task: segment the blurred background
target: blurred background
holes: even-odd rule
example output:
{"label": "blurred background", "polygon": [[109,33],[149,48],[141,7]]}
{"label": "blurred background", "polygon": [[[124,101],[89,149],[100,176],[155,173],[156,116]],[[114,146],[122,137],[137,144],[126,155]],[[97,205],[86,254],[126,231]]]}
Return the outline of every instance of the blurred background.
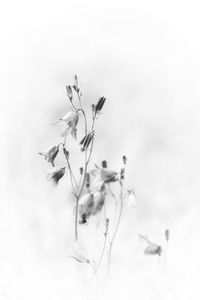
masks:
{"label": "blurred background", "polygon": [[[1,164],[0,215],[0,299],[20,300],[45,299],[51,300],[76,299],[160,299],[199,299],[200,238],[199,234],[200,222],[199,186],[200,152],[199,132],[200,128],[200,91],[199,86],[200,74],[199,1],[101,1],[9,1],[1,3],[0,18],[1,27],[0,68],[1,93],[0,128],[1,136],[0,159]],[[65,86],[73,82],[74,73],[78,75],[83,93],[83,101],[87,111],[102,94],[107,100],[97,124],[95,147],[91,167],[105,158],[112,169],[120,167],[122,154],[128,157],[127,176],[127,186],[132,186],[136,194],[136,208],[125,208],[120,230],[113,249],[113,279],[98,295],[96,286],[85,287],[85,283],[77,284],[77,265],[67,257],[67,250],[73,240],[73,210],[70,191],[69,177],[64,177],[56,189],[44,178],[49,167],[37,153],[60,141],[59,130],[49,125],[69,110]],[[145,257],[138,250],[139,244],[138,233],[146,235],[153,241],[164,245],[164,231],[167,227],[170,231],[170,240],[165,270],[157,272],[157,264],[162,265],[156,257]],[[87,236],[87,242],[92,244],[93,240],[85,227],[82,234]],[[72,160],[76,169],[80,168],[75,151]],[[77,146],[71,141],[72,150]]]}

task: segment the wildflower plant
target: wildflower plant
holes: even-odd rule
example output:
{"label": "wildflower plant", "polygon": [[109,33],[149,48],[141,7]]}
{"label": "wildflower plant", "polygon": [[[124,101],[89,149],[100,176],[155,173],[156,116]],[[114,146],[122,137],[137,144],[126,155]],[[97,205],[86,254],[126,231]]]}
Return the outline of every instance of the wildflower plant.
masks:
{"label": "wildflower plant", "polygon": [[[84,263],[88,263],[92,262],[93,270],[97,272],[106,253],[107,253],[107,265],[109,271],[113,246],[121,220],[124,204],[131,206],[135,206],[135,196],[133,188],[124,188],[127,159],[124,154],[121,161],[122,165],[120,170],[116,170],[108,167],[106,159],[102,161],[101,166],[96,165],[89,170],[89,165],[91,160],[95,138],[96,127],[96,123],[106,102],[106,98],[102,96],[91,107],[91,112],[88,113],[82,103],[82,93],[77,76],[75,75],[73,85],[66,85],[66,92],[71,108],[60,118],[52,124],[59,128],[61,138],[63,139],[59,144],[53,145],[46,150],[39,153],[51,165],[51,169],[47,173],[46,178],[54,184],[58,185],[60,180],[65,174],[69,175],[72,192],[75,202],[74,234],[76,245],[74,252],[70,257],[74,258],[77,262]],[[104,239],[101,252],[99,258],[91,259],[85,254],[86,250],[81,246],[79,236],[79,227],[89,223],[91,219],[96,216],[100,216],[100,221],[104,228],[103,232]],[[81,161],[79,166],[79,178],[76,178],[71,161],[71,153],[68,147],[68,140],[72,138],[76,141],[81,153],[83,153],[83,162]],[[59,166],[55,165],[55,159],[59,153],[62,153],[66,161],[65,165]],[[79,118],[83,116],[84,124],[84,135],[80,137]],[[109,210],[110,204],[113,200],[114,209]],[[113,186],[117,187],[113,193]]]}

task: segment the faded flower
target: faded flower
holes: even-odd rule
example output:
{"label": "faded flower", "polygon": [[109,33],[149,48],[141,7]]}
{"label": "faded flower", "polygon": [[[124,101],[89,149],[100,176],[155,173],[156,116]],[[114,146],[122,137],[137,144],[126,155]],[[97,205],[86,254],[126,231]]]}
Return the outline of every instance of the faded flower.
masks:
{"label": "faded flower", "polygon": [[65,167],[55,167],[53,168],[48,172],[46,176],[47,180],[51,181],[56,185],[57,185],[59,181],[63,176],[65,173]]}
{"label": "faded flower", "polygon": [[40,155],[44,156],[44,158],[46,161],[51,163],[53,167],[54,165],[54,161],[59,151],[59,146],[55,145],[53,146],[52,146],[43,152],[39,153]]}
{"label": "faded flower", "polygon": [[76,127],[79,119],[79,114],[73,111],[69,111],[71,112],[66,113],[64,117],[55,122],[54,125],[58,125],[61,126],[61,136],[64,137],[68,135],[71,132],[72,137],[75,139],[76,139],[76,135],[77,131]]}
{"label": "faded flower", "polygon": [[72,250],[72,255],[68,256],[76,260],[81,263],[89,263],[91,262],[89,257],[86,251],[82,245],[78,242],[76,241],[73,246],[71,250]]}
{"label": "faded flower", "polygon": [[92,215],[95,215],[100,212],[104,204],[105,200],[105,195],[103,192],[99,191],[98,191],[94,193],[89,193],[85,195],[80,199],[79,204],[79,211],[80,219],[79,223],[82,224],[86,223],[88,218]]}
{"label": "faded flower", "polygon": [[87,222],[87,218],[92,214],[93,210],[94,202],[94,198],[92,193],[88,193],[81,197],[81,199],[79,201],[79,214],[81,219],[80,219],[79,223],[82,224]]}
{"label": "faded flower", "polygon": [[99,183],[99,185],[112,182],[114,182],[118,179],[117,175],[119,174],[115,171],[110,169],[104,168],[98,168],[91,170],[91,173],[94,177],[95,175],[97,186]]}
{"label": "faded flower", "polygon": [[147,255],[159,255],[159,257],[162,253],[162,248],[161,246],[151,242],[148,238],[144,236],[139,234],[139,236],[142,242],[143,242],[147,245],[146,246],[144,250],[144,254]]}
{"label": "faded flower", "polygon": [[94,199],[93,204],[92,215],[95,215],[100,212],[104,204],[105,200],[105,193],[101,191],[98,191],[94,193],[93,196],[93,201]]}

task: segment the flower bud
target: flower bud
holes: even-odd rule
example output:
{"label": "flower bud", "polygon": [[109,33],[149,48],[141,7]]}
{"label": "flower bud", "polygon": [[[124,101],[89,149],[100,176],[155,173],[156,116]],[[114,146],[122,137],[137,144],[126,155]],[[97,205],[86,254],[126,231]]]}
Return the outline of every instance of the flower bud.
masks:
{"label": "flower bud", "polygon": [[94,137],[94,131],[90,132],[90,133],[85,135],[85,137],[81,140],[80,145],[84,146],[81,148],[82,153],[83,152],[87,149]]}
{"label": "flower bud", "polygon": [[72,101],[73,97],[72,89],[70,85],[67,85],[66,87],[67,93],[67,95],[70,101]]}
{"label": "flower bud", "polygon": [[65,146],[63,149],[63,152],[65,156],[66,160],[70,159],[69,158],[69,152],[70,151],[66,150]]}
{"label": "flower bud", "polygon": [[87,188],[91,187],[90,186],[90,174],[88,173],[86,173],[85,183]]}
{"label": "flower bud", "polygon": [[74,87],[74,90],[78,93],[80,89],[79,88],[78,83],[78,79],[77,75],[75,75],[73,89]]}
{"label": "flower bud", "polygon": [[124,155],[122,159],[123,159],[123,162],[125,166],[127,162],[127,157]]}
{"label": "flower bud", "polygon": [[122,168],[120,172],[120,179],[123,180],[124,180],[125,176],[125,168]]}
{"label": "flower bud", "polygon": [[107,168],[107,162],[108,161],[104,160],[102,162],[102,168]]}
{"label": "flower bud", "polygon": [[95,107],[95,112],[97,113],[101,111],[104,105],[106,98],[104,97],[100,97]]}
{"label": "flower bud", "polygon": [[165,238],[168,243],[169,240],[169,230],[167,228],[165,231]]}

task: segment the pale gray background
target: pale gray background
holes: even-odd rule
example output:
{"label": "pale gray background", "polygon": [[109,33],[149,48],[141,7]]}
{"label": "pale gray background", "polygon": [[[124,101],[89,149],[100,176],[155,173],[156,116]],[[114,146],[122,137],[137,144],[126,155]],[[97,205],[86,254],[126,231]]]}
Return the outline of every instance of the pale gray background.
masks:
{"label": "pale gray background", "polygon": [[[93,290],[85,297],[84,292],[76,287],[76,264],[67,258],[67,249],[73,238],[73,218],[67,178],[55,189],[45,179],[45,172],[48,168],[37,153],[59,140],[58,131],[49,125],[68,110],[65,87],[75,73],[79,75],[87,107],[101,95],[107,96],[107,102],[98,123],[94,163],[106,158],[112,168],[119,167],[122,154],[128,155],[127,184],[134,186],[137,196],[137,207],[132,210],[125,210],[123,222],[116,245],[113,261],[115,272],[114,287],[110,284],[110,296],[104,295],[102,299],[112,297],[119,299],[199,299],[200,240],[199,236],[200,216],[199,194],[200,150],[199,136],[200,124],[199,80],[200,76],[199,1],[151,1],[12,1],[1,4],[0,14],[1,32],[0,63],[1,83],[1,146],[0,151],[1,173],[0,222],[0,266],[1,298],[24,300],[43,299],[47,300],[80,299],[97,299]],[[141,256],[138,261],[135,254],[138,243],[137,232],[147,234],[155,241],[163,244],[163,230],[170,227],[171,237],[166,271],[155,281],[157,259]]]}

